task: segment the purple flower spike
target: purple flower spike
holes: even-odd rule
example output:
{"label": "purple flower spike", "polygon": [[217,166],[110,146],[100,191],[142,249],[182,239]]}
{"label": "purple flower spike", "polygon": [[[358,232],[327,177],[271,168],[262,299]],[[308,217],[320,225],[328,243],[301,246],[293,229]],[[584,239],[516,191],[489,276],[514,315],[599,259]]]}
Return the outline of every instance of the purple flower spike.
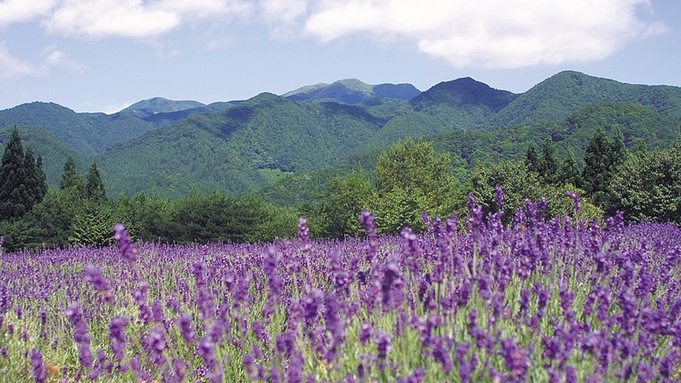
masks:
{"label": "purple flower spike", "polygon": [[31,365],[33,368],[33,375],[37,383],[41,383],[45,381],[47,377],[47,369],[43,362],[43,356],[38,350],[34,348],[31,353],[30,360]]}
{"label": "purple flower spike", "polygon": [[309,242],[309,229],[307,225],[307,219],[300,217],[299,220],[299,238],[302,245],[302,251],[307,252],[311,250],[312,246]]}
{"label": "purple flower spike", "polygon": [[123,223],[116,223],[113,228],[114,234],[114,238],[118,243],[121,249],[123,256],[127,261],[132,262],[137,261],[137,250],[132,243],[130,236],[127,231]]}
{"label": "purple flower spike", "polygon": [[105,301],[109,302],[113,301],[113,296],[110,290],[109,283],[107,279],[102,275],[101,268],[97,267],[92,264],[87,265],[83,274],[85,281],[91,283],[95,289],[97,289],[103,296]]}
{"label": "purple flower spike", "polygon": [[499,212],[503,210],[504,200],[504,195],[502,187],[498,184],[495,188],[496,194],[496,201]]}

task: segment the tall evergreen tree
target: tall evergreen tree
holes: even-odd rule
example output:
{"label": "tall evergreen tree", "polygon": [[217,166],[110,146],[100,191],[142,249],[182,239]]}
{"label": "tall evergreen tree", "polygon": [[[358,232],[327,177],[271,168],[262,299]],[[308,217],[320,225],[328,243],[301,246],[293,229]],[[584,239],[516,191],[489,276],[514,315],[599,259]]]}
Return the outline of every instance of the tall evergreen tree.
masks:
{"label": "tall evergreen tree", "polygon": [[84,192],[85,197],[94,201],[102,201],[106,199],[105,187],[100,174],[98,170],[95,162],[93,162],[90,167],[86,177],[86,182]]}
{"label": "tall evergreen tree", "polygon": [[40,160],[40,169],[31,148],[27,148],[25,154],[24,160],[25,176],[26,177],[25,182],[29,196],[29,203],[26,210],[30,210],[34,205],[39,203],[42,201],[47,190],[46,178],[42,169],[42,157]]}
{"label": "tall evergreen tree", "polygon": [[533,172],[539,172],[540,168],[540,160],[535,144],[531,141],[528,146],[526,153],[525,163],[528,169]]}
{"label": "tall evergreen tree", "polygon": [[12,132],[9,140],[3,154],[0,171],[0,219],[11,219],[20,217],[30,210],[33,204],[33,200],[27,182],[26,162],[22,142],[17,128],[15,127]]}
{"label": "tall evergreen tree", "polygon": [[607,137],[603,128],[599,126],[596,130],[589,143],[584,156],[584,167],[582,171],[582,176],[583,188],[588,194],[593,197],[596,204],[602,204],[604,195],[607,190],[607,185],[610,174],[613,156],[612,151],[612,143]]}
{"label": "tall evergreen tree", "polygon": [[83,180],[81,176],[77,173],[76,166],[75,162],[72,156],[68,156],[64,166],[64,169],[60,183],[60,189],[65,190],[71,188],[75,188],[78,190],[82,189],[83,185]]}
{"label": "tall evergreen tree", "polygon": [[37,184],[38,182],[40,201],[43,200],[48,191],[48,187],[47,178],[43,168],[43,158],[40,154],[37,159],[36,164]]}
{"label": "tall evergreen tree", "polygon": [[568,148],[566,157],[560,168],[558,173],[561,182],[570,184],[577,187],[581,187],[582,182],[581,181],[580,171],[572,148]]}
{"label": "tall evergreen tree", "polygon": [[546,138],[543,145],[541,158],[539,159],[538,168],[539,173],[544,182],[551,184],[558,183],[558,174],[560,163],[556,155],[556,149],[551,138]]}
{"label": "tall evergreen tree", "polygon": [[611,166],[616,166],[625,161],[628,157],[629,153],[624,143],[624,137],[621,130],[617,124],[613,128],[613,135],[611,155]]}

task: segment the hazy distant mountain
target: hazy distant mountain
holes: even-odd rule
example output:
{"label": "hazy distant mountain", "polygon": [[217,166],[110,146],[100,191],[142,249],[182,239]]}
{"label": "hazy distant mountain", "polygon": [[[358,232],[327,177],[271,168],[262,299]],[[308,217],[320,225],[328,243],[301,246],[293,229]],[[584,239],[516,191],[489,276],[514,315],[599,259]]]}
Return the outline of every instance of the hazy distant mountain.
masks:
{"label": "hazy distant mountain", "polygon": [[66,144],[72,149],[86,156],[96,155],[114,143],[130,139],[157,128],[154,124],[145,121],[127,113],[120,113],[109,115],[102,113],[77,113],[72,110],[54,103],[34,102],[17,106],[13,108],[0,111],[0,128],[16,126],[25,126],[41,128]]}
{"label": "hazy distant mountain", "polygon": [[160,97],[156,97],[150,99],[139,101],[120,111],[124,113],[128,113],[140,118],[145,118],[160,113],[167,113],[199,108],[207,106],[205,104],[195,101],[188,100],[178,101],[168,99]]}
{"label": "hazy distant mountain", "polygon": [[494,89],[485,84],[469,78],[461,78],[456,80],[439,83],[410,100],[408,104],[400,108],[375,137],[366,144],[366,148],[380,148],[388,146],[400,139],[407,137],[415,138],[459,130],[477,129],[486,123],[497,113],[519,96],[508,91]]}
{"label": "hazy distant mountain", "polygon": [[299,101],[335,102],[352,105],[372,106],[382,104],[392,104],[401,103],[410,99],[422,93],[411,84],[389,84],[369,85],[357,79],[343,79],[330,84],[322,83],[303,87],[281,95]]}

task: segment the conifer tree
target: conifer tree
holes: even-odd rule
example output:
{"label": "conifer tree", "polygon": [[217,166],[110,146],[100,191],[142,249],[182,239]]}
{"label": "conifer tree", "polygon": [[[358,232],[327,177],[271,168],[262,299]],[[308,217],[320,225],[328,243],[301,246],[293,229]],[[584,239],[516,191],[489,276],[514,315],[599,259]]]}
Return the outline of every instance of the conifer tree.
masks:
{"label": "conifer tree", "polygon": [[25,181],[30,199],[27,208],[29,210],[36,204],[41,203],[47,191],[47,186],[45,174],[42,170],[42,157],[40,157],[40,164],[36,159],[31,149],[32,148],[27,148],[25,154],[24,160],[25,176],[26,177]]}
{"label": "conifer tree", "polygon": [[556,149],[551,138],[546,138],[542,150],[542,155],[538,163],[538,172],[545,183],[554,184],[558,182],[558,173],[560,165],[559,160],[556,155]]}
{"label": "conifer tree", "polygon": [[570,184],[577,187],[581,187],[582,182],[581,181],[580,171],[572,148],[568,148],[566,157],[559,170],[559,175],[560,181],[566,184]]}
{"label": "conifer tree", "polygon": [[48,191],[48,187],[47,178],[43,168],[43,156],[39,155],[36,162],[36,168],[37,180],[39,191],[40,201],[43,200]]}
{"label": "conifer tree", "polygon": [[75,162],[72,156],[68,156],[64,166],[64,169],[60,183],[60,189],[63,190],[74,188],[78,190],[81,190],[83,186],[83,180],[81,176],[77,172]]}
{"label": "conifer tree", "polygon": [[27,181],[26,162],[22,142],[17,128],[15,127],[12,132],[9,140],[3,154],[0,170],[0,219],[11,219],[20,217],[30,210],[33,204],[33,200],[26,182]]}
{"label": "conifer tree", "polygon": [[607,185],[611,168],[613,155],[611,142],[607,137],[603,128],[599,126],[590,141],[586,150],[584,158],[585,165],[582,171],[582,178],[583,188],[589,195],[593,196],[596,203],[603,202],[603,197],[607,190]]}
{"label": "conifer tree", "polygon": [[628,157],[629,153],[624,143],[624,137],[621,130],[618,125],[615,125],[613,129],[613,135],[611,157],[611,166],[616,166],[625,161]]}
{"label": "conifer tree", "polygon": [[530,142],[527,149],[526,154],[525,163],[528,169],[533,172],[539,172],[540,166],[539,164],[540,162],[539,156],[536,149],[534,142]]}
{"label": "conifer tree", "polygon": [[104,185],[97,167],[95,162],[93,162],[90,167],[88,173],[86,177],[86,182],[84,192],[85,197],[92,200],[97,202],[102,201],[106,199],[106,194]]}

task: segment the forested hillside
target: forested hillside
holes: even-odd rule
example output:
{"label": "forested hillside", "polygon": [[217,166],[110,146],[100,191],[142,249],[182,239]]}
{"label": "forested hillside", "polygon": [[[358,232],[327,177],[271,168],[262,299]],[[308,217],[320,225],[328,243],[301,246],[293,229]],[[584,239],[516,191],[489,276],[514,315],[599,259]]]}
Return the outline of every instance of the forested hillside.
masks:
{"label": "forested hillside", "polygon": [[[226,190],[230,193],[253,191],[270,184],[264,193],[273,196],[277,181],[292,182],[297,175],[314,172],[302,178],[314,183],[317,177],[328,178],[323,169],[363,157],[368,158],[406,138],[426,139],[434,143],[437,150],[449,152],[458,168],[469,169],[480,163],[520,158],[531,140],[538,146],[549,136],[562,159],[568,147],[573,149],[578,162],[596,126],[602,126],[608,133],[615,125],[623,132],[625,144],[635,150],[643,142],[651,149],[668,147],[678,136],[678,123],[681,119],[681,87],[632,85],[567,71],[556,74],[521,95],[495,89],[470,78],[442,82],[421,93],[409,84],[368,85],[358,80],[347,80],[304,87],[280,96],[265,93],[244,101],[223,102],[206,105],[192,101],[175,101],[159,98],[141,101],[116,114],[78,113],[52,103],[30,103],[0,112],[0,127],[29,126],[41,129],[64,143],[71,151],[35,148],[36,153],[46,158],[45,169],[50,185],[55,186],[66,156],[71,154],[82,171],[93,161],[97,162],[110,195],[133,195],[140,191],[168,196],[181,196],[192,188]],[[457,178],[466,178],[464,171]]]}
{"label": "forested hillside", "polygon": [[563,71],[541,82],[520,96],[487,122],[490,127],[496,128],[516,124],[524,124],[543,121],[560,121],[573,112],[589,104],[604,102],[626,102],[635,103],[650,107],[665,116],[681,120],[681,88],[669,86],[658,86],[638,85],[621,83],[613,80],[589,76],[579,72],[569,71]]}

